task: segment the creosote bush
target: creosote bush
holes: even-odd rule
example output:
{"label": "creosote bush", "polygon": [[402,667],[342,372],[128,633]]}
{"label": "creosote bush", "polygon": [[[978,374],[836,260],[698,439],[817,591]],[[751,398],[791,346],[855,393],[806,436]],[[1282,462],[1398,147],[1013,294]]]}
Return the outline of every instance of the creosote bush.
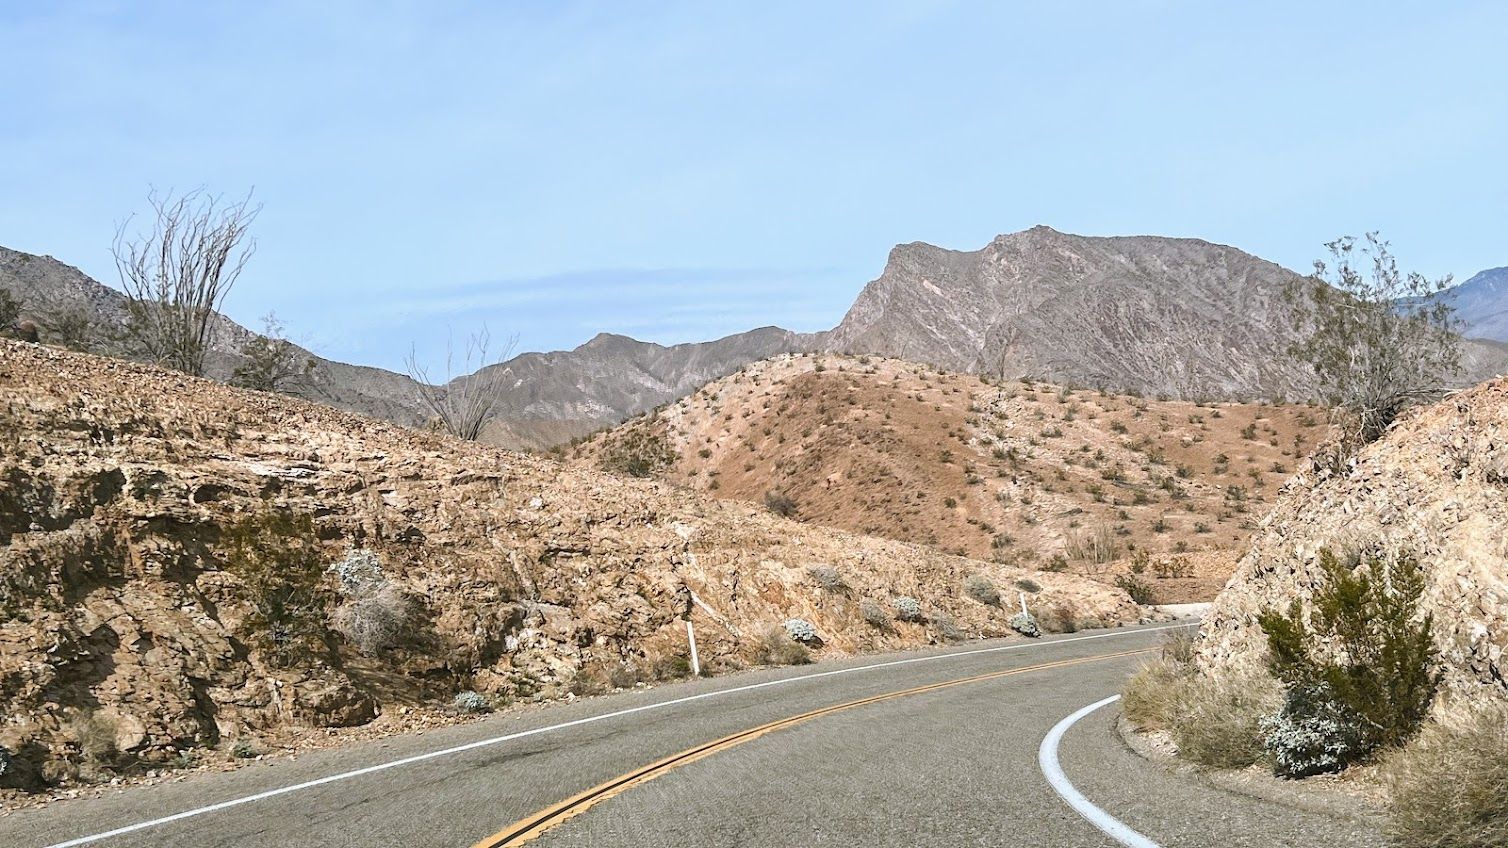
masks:
{"label": "creosote bush", "polygon": [[1508,848],[1508,704],[1492,703],[1469,707],[1464,705],[1445,708],[1442,717],[1424,728],[1412,743],[1384,759],[1382,770],[1389,790],[1389,832],[1398,848]]}
{"label": "creosote bush", "polygon": [[964,591],[967,596],[983,604],[990,606],[998,606],[1001,601],[1001,596],[999,591],[989,579],[981,575],[975,575],[967,576],[964,581]]}
{"label": "creosote bush", "polygon": [[1399,746],[1413,736],[1426,716],[1439,681],[1432,631],[1432,616],[1418,612],[1425,578],[1414,555],[1406,552],[1390,555],[1374,549],[1342,556],[1327,548],[1318,555],[1324,583],[1315,593],[1308,615],[1297,600],[1286,614],[1267,609],[1258,619],[1268,641],[1270,669],[1288,690],[1282,710],[1263,725],[1278,774],[1296,777],[1343,769],[1383,748]]}
{"label": "creosote bush", "polygon": [[262,649],[271,665],[286,667],[329,655],[326,611],[331,599],[314,525],[310,516],[270,507],[229,524],[222,533],[227,571],[241,580],[241,595],[250,608],[239,628],[239,635]]}
{"label": "creosote bush", "polygon": [[771,489],[764,493],[764,503],[771,512],[782,517],[791,518],[797,514],[799,507],[796,501],[788,495],[780,491]]}
{"label": "creosote bush", "polygon": [[1122,590],[1138,605],[1147,605],[1154,602],[1153,590],[1150,584],[1133,574],[1120,574],[1114,578],[1113,585]]}
{"label": "creosote bush", "polygon": [[652,428],[646,421],[609,437],[601,453],[600,466],[606,471],[637,478],[648,478],[662,472],[676,461],[677,455],[666,433]]}
{"label": "creosote bush", "polygon": [[1295,279],[1284,288],[1300,339],[1289,352],[1312,369],[1327,407],[1344,411],[1344,433],[1339,450],[1339,459],[1381,436],[1395,419],[1410,406],[1438,398],[1461,369],[1462,342],[1451,304],[1438,296],[1450,286],[1450,278],[1431,280],[1418,273],[1401,273],[1386,241],[1369,232],[1362,241],[1346,236],[1328,244],[1333,264],[1317,261],[1312,276]]}

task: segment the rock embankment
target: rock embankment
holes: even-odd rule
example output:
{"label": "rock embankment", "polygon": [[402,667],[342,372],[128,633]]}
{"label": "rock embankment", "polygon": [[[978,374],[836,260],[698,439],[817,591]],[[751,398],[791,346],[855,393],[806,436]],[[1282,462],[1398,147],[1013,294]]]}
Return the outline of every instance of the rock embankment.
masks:
{"label": "rock embankment", "polygon": [[[673,486],[631,481],[399,427],[276,395],[247,392],[137,364],[0,340],[0,744],[11,756],[0,786],[31,788],[174,763],[188,750],[248,751],[300,728],[352,726],[417,705],[447,703],[462,689],[496,700],[545,698],[684,673],[685,614],[696,624],[704,665],[719,671],[769,657],[764,633],[791,618],[811,623],[818,653],[850,653],[1007,632],[1012,605],[990,606],[964,594],[964,578],[979,574],[1013,599],[1022,579],[1035,612],[1069,626],[1135,621],[1142,612],[1122,592],[1069,575],[1041,574],[779,519],[756,507],[713,501]],[[336,610],[349,586],[322,570],[357,548],[377,555],[389,608],[406,618],[380,651],[361,652]],[[271,557],[297,550],[318,558],[313,585],[296,584],[291,574],[231,569],[234,551],[255,549]],[[247,539],[236,529],[257,515],[282,515],[288,539]],[[902,595],[920,601],[921,621],[897,621],[893,601]],[[295,623],[306,654],[289,662]]]}
{"label": "rock embankment", "polygon": [[1508,698],[1508,489],[1508,380],[1500,378],[1457,394],[1440,403],[1409,415],[1382,439],[1364,449],[1342,474],[1328,474],[1312,466],[1290,481],[1209,615],[1200,653],[1203,661],[1214,666],[1259,661],[1266,647],[1255,619],[1260,610],[1310,598],[1318,582],[1318,551],[1378,545],[1386,549],[1411,551],[1425,568],[1427,579],[1423,606],[1434,615],[1434,635],[1444,667],[1444,691],[1471,698]]}

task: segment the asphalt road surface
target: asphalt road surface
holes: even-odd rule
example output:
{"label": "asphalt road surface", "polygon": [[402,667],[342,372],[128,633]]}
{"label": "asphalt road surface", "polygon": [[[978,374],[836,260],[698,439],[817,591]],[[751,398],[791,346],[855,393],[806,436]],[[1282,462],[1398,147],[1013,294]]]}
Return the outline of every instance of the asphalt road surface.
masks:
{"label": "asphalt road surface", "polygon": [[[1038,748],[1053,726],[1082,707],[1111,695],[1166,634],[1153,628],[1127,628],[1034,640],[978,642],[956,648],[870,657],[690,682],[506,714],[456,727],[249,765],[239,770],[49,805],[0,817],[0,846],[401,846],[409,848],[528,844],[535,846],[1036,846],[1114,848],[1120,845],[1070,808],[1049,785],[1038,765]],[[1309,813],[1221,790],[1191,776],[1167,773],[1128,750],[1113,729],[1113,704],[1086,717],[1065,733],[1059,751],[1063,772],[1084,798],[1158,845],[1173,848],[1264,846],[1332,848],[1383,846],[1383,839],[1365,823]],[[167,817],[176,818],[114,835],[100,835]]]}

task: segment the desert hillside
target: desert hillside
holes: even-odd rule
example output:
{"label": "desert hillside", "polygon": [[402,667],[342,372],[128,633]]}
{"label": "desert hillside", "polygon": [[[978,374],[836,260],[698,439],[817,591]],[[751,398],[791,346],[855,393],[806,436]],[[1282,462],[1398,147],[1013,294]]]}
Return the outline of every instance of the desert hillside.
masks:
{"label": "desert hillside", "polygon": [[1322,411],[1302,406],[1168,401],[1014,380],[1000,384],[890,358],[796,354],[756,363],[678,402],[586,441],[571,453],[576,464],[645,473],[726,499],[766,503],[803,521],[925,545],[955,554],[1037,569],[1072,571],[1106,581],[1133,572],[1159,602],[1209,600],[1224,582],[1257,522],[1296,463],[1323,434]]}
{"label": "desert hillside", "polygon": [[1317,553],[1323,548],[1343,550],[1374,546],[1415,554],[1428,576],[1423,605],[1434,617],[1434,637],[1445,667],[1445,687],[1459,694],[1508,698],[1508,477],[1508,380],[1499,379],[1460,393],[1440,403],[1411,413],[1381,440],[1367,447],[1343,473],[1337,475],[1309,466],[1291,481],[1240,563],[1230,585],[1218,598],[1202,639],[1202,657],[1213,664],[1255,662],[1266,648],[1254,617],[1266,607],[1285,607],[1295,598],[1307,600],[1318,581]]}
{"label": "desert hillside", "polygon": [[[185,752],[221,750],[327,732],[321,728],[402,722],[396,706],[422,711],[472,689],[491,701],[554,697],[686,673],[684,613],[695,623],[704,664],[715,671],[789,655],[790,645],[765,634],[792,617],[811,623],[810,651],[844,653],[1006,633],[1016,592],[1025,591],[1045,624],[1062,628],[1135,621],[1142,613],[1123,593],[1070,575],[1049,575],[779,519],[761,507],[710,500],[684,489],[617,477],[426,434],[281,396],[243,391],[129,362],[0,340],[0,715],[0,745],[18,765],[4,777],[12,787],[107,777],[116,771],[181,762]],[[1007,595],[1002,605],[980,602],[982,583]]]}

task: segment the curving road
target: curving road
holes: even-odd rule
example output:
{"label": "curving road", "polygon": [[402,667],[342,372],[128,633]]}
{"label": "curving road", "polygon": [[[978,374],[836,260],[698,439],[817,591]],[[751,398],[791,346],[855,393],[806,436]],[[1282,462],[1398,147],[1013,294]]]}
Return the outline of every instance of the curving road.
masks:
{"label": "curving road", "polygon": [[[1023,642],[984,642],[953,649],[871,657],[691,682],[503,715],[453,728],[269,762],[176,783],[122,790],[102,798],[63,802],[0,817],[0,845],[197,846],[452,846],[525,844],[538,846],[1035,845],[1111,848],[1121,845],[1079,814],[1050,786],[1037,762],[1040,743],[1064,717],[1117,691],[1123,679],[1162,638],[1161,628],[1128,628]],[[1065,778],[1090,802],[1157,846],[1382,847],[1370,825],[1276,806],[1149,766],[1117,738],[1112,705],[1089,714],[1064,732],[1057,752]]]}

